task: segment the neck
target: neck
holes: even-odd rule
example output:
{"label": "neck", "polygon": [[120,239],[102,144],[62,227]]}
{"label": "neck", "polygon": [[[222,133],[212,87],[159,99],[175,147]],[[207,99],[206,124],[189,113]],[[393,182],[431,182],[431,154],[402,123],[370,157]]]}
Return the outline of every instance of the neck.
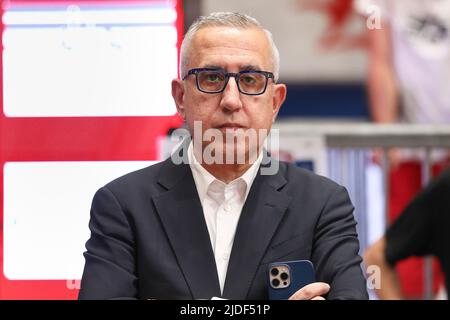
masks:
{"label": "neck", "polygon": [[251,163],[249,158],[247,156],[247,160],[243,163],[239,163],[227,164],[224,158],[224,163],[220,164],[215,163],[209,164],[204,161],[200,161],[199,159],[203,159],[200,153],[203,151],[199,150],[197,151],[194,147],[193,150],[193,154],[196,159],[201,165],[201,166],[217,179],[227,184],[236,179],[242,176],[252,165],[258,158],[254,159]]}
{"label": "neck", "polygon": [[228,164],[216,164],[208,165],[204,163],[201,165],[211,174],[216,178],[221,181],[227,184],[236,179],[240,177],[250,168],[252,164],[248,163],[244,164],[232,164],[234,165]]}

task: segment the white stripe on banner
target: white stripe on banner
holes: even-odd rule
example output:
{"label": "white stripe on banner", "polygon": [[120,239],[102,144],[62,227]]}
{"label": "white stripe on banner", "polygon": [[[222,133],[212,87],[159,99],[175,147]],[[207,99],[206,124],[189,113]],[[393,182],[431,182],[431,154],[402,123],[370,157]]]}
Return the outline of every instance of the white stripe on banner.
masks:
{"label": "white stripe on banner", "polygon": [[90,235],[88,227],[89,215],[92,198],[97,190],[111,180],[128,172],[142,168],[154,163],[149,161],[113,161],[109,162],[10,162],[5,164],[4,169],[4,274],[8,279],[17,280],[80,279],[84,265],[83,253],[85,249],[84,245]]}
{"label": "white stripe on banner", "polygon": [[[7,12],[4,20],[8,24],[3,34],[3,47],[4,114],[8,117],[86,117],[119,116],[172,116],[177,112],[171,94],[171,80],[177,77],[177,29],[173,22],[176,17],[175,7],[170,9],[144,10],[132,20],[133,10],[104,9],[103,11],[81,11],[80,19],[68,16],[65,11]],[[86,21],[84,13],[90,18]]]}

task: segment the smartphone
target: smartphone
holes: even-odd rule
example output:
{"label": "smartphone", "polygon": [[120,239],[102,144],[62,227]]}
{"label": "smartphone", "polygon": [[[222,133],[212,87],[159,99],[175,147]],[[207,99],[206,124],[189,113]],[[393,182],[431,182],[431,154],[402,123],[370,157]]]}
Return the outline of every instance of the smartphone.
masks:
{"label": "smartphone", "polygon": [[294,261],[276,262],[269,264],[268,273],[268,294],[270,300],[285,300],[287,299],[298,290],[307,284],[315,282],[315,274],[312,262],[308,260],[298,260]]}

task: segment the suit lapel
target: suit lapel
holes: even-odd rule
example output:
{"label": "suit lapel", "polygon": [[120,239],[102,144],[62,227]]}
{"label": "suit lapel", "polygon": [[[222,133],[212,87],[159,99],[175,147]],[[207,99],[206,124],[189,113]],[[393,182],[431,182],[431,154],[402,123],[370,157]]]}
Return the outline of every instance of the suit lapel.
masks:
{"label": "suit lapel", "polygon": [[168,190],[153,198],[154,203],[182,271],[190,289],[193,299],[202,299],[220,296],[220,288],[214,256],[202,208],[189,165],[185,164],[174,165],[169,158],[162,168],[159,183]]}
{"label": "suit lapel", "polygon": [[228,267],[223,296],[228,299],[244,299],[246,298],[261,260],[277,229],[292,198],[279,190],[287,182],[278,169],[278,174],[271,176],[263,176],[259,174],[256,178],[253,184],[243,209],[241,215],[236,232],[231,255]]}

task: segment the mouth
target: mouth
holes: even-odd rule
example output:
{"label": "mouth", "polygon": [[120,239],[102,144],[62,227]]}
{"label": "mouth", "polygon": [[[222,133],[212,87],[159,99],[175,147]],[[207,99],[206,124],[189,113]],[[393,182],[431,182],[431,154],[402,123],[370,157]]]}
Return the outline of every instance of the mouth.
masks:
{"label": "mouth", "polygon": [[233,123],[225,123],[217,127],[219,130],[224,131],[235,131],[239,129],[245,129],[245,127],[239,124]]}

